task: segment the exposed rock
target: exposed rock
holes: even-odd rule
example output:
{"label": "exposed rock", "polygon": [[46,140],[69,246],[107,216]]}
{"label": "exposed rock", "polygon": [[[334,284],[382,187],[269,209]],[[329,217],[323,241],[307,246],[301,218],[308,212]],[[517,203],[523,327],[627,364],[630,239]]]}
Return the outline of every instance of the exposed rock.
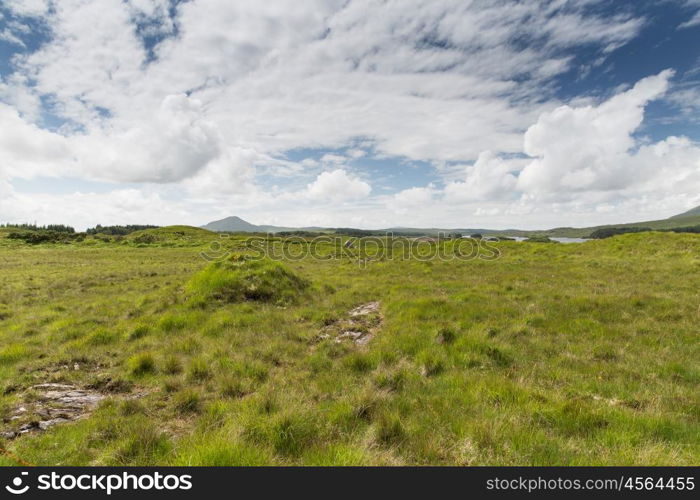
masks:
{"label": "exposed rock", "polygon": [[357,307],[348,312],[351,317],[364,316],[374,313],[379,313],[380,304],[377,300],[373,302],[370,302]]}
{"label": "exposed rock", "polygon": [[359,340],[364,334],[364,332],[352,331],[344,331],[344,332],[337,336],[335,340],[338,343],[342,342],[345,339],[351,339],[355,341]]}
{"label": "exposed rock", "polygon": [[39,422],[39,427],[41,430],[45,430],[54,425],[71,421],[71,419],[63,418],[55,418],[57,419],[52,419],[44,421]]}
{"label": "exposed rock", "polygon": [[317,337],[317,341],[327,340],[332,338],[335,343],[342,343],[346,341],[350,341],[359,346],[365,346],[371,341],[381,326],[382,320],[380,312],[380,304],[377,300],[359,306],[351,310],[347,314],[347,318],[336,321],[331,324],[325,326]]}
{"label": "exposed rock", "polygon": [[366,345],[373,339],[374,335],[370,333],[369,333],[355,340],[356,344],[362,346]]}
{"label": "exposed rock", "polygon": [[77,420],[91,413],[105,397],[102,393],[87,389],[81,389],[69,384],[51,383],[33,385],[30,389],[36,393],[36,400],[30,403],[25,403],[12,412],[9,422],[26,421],[15,430],[9,430],[2,432],[0,436],[9,439],[34,431],[45,430],[55,425]]}

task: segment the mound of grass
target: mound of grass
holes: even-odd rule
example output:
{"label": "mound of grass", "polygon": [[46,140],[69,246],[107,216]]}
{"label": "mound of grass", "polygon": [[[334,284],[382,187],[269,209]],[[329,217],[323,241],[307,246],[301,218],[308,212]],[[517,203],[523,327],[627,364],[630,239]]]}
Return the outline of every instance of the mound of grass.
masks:
{"label": "mound of grass", "polygon": [[204,229],[188,226],[169,226],[142,230],[132,232],[125,237],[127,241],[138,245],[175,246],[183,246],[203,244],[218,238],[217,234]]}
{"label": "mound of grass", "polygon": [[186,289],[190,299],[194,304],[202,306],[213,301],[217,301],[230,303],[248,301],[270,302],[279,304],[296,302],[298,298],[309,285],[308,281],[300,277],[281,263],[267,259],[255,260],[237,256],[233,256],[229,259],[211,264],[192,278],[187,285]]}

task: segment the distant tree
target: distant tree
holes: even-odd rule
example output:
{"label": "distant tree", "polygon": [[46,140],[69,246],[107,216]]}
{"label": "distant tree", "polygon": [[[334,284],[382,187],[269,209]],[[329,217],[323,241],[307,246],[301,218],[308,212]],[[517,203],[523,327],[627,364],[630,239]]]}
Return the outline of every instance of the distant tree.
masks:
{"label": "distant tree", "polygon": [[700,233],[700,225],[695,226],[683,227],[682,227],[670,229],[670,231],[678,233]]}
{"label": "distant tree", "polygon": [[350,236],[359,237],[374,236],[377,232],[366,230],[357,229],[351,228],[337,228],[334,230],[336,234],[340,234]]}
{"label": "distant tree", "polygon": [[98,224],[93,228],[86,229],[86,233],[92,235],[98,234],[113,235],[119,235],[123,236],[138,231],[157,228],[160,226],[148,225],[127,225],[103,226]]}
{"label": "distant tree", "polygon": [[62,233],[68,233],[70,234],[75,233],[75,229],[69,226],[60,224],[52,224],[41,226],[34,224],[30,224],[26,223],[22,224],[11,224],[9,223],[7,224],[0,225],[0,227],[4,228],[17,229],[29,231],[48,231]]}
{"label": "distant tree", "polygon": [[315,237],[323,235],[325,233],[303,230],[296,230],[294,231],[285,231],[274,233],[274,236],[283,237],[297,236],[304,237]]}

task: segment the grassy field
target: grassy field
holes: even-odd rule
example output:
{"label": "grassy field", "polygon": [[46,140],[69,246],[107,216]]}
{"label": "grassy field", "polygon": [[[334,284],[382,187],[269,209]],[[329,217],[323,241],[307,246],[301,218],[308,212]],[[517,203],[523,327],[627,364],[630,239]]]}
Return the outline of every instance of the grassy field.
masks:
{"label": "grassy field", "polygon": [[[235,257],[211,265],[199,253],[224,253],[208,247],[217,235],[184,227],[144,231],[124,238],[92,238],[69,244],[30,245],[0,237],[0,428],[7,433],[42,419],[39,384],[66,384],[100,395],[99,406],[78,420],[0,440],[0,464],[85,465],[125,464],[220,465],[302,464],[313,465],[447,464],[454,465],[697,465],[700,459],[700,235],[642,233],[573,245],[501,242],[499,260],[377,260],[361,266],[351,258],[253,263],[240,257],[252,251],[244,235],[221,240]],[[355,318],[350,310],[377,301],[379,309]],[[366,342],[354,342],[344,331],[357,331]],[[328,245],[321,249],[325,256],[338,248]]]}

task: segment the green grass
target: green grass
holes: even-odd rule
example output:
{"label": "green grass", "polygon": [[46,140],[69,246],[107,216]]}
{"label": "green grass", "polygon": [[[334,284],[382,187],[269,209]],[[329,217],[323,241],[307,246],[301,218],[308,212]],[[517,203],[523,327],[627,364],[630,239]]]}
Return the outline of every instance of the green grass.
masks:
{"label": "green grass", "polygon": [[284,265],[279,262],[268,259],[260,260],[248,259],[244,256],[234,255],[235,256],[211,264],[194,276],[187,284],[186,291],[195,305],[204,306],[218,302],[240,302],[248,300],[253,301],[284,303],[297,301],[298,297],[308,286],[308,282],[291,271]]}
{"label": "green grass", "polygon": [[[0,415],[4,418],[33,396],[28,388],[44,381],[96,388],[108,396],[94,413],[79,421],[0,443],[16,456],[37,465],[261,465],[265,464],[356,465],[446,464],[453,465],[696,465],[700,456],[700,345],[698,341],[700,273],[700,235],[643,233],[574,245],[548,245],[500,242],[501,259],[462,261],[376,260],[363,267],[347,257],[278,263],[237,259],[210,264],[199,255],[209,249],[210,237],[196,230],[166,228],[154,231],[158,241],[136,243],[131,239],[34,246],[0,240]],[[352,308],[374,300],[381,301],[381,324],[366,348],[319,337],[324,329],[344,320]],[[238,256],[250,250],[245,236],[233,236],[224,241]],[[17,465],[12,457],[0,454],[0,465]],[[329,245],[320,251],[329,256],[336,247]]]}

